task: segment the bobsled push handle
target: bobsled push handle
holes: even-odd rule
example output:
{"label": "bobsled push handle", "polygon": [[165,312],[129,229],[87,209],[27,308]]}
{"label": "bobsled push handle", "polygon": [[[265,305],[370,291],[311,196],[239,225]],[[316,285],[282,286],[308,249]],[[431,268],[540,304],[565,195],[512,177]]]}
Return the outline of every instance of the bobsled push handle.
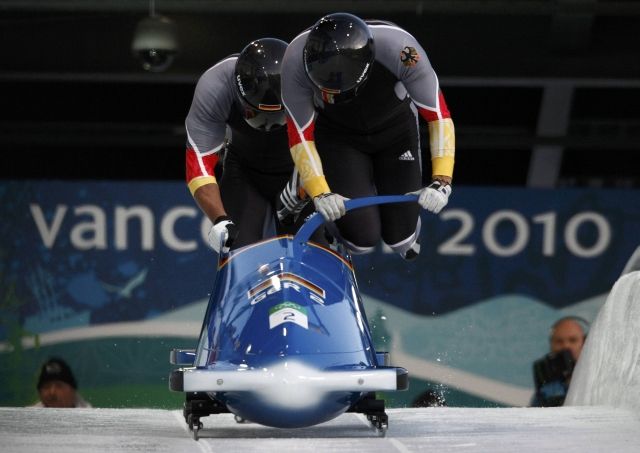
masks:
{"label": "bobsled push handle", "polygon": [[[364,207],[383,204],[409,202],[417,202],[417,195],[386,195],[382,196],[376,196],[359,198],[345,201],[345,207],[347,212],[356,209]],[[307,220],[294,237],[294,243],[299,244],[303,244],[307,242],[311,236],[325,221],[321,214],[315,213]]]}

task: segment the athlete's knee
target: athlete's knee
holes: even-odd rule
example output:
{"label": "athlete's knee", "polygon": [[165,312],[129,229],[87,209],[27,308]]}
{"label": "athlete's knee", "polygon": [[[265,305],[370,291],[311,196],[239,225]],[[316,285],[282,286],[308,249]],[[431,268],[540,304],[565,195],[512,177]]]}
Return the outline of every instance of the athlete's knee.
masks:
{"label": "athlete's knee", "polygon": [[386,245],[403,258],[409,261],[416,259],[420,251],[420,240],[421,220],[419,216],[418,219],[415,231],[407,237],[399,241],[392,243],[385,242]]}
{"label": "athlete's knee", "polygon": [[338,221],[336,223],[341,236],[348,248],[355,254],[367,253],[374,250],[381,240],[381,227],[377,211],[365,208],[351,213]]}
{"label": "athlete's knee", "polygon": [[373,252],[375,249],[375,245],[358,245],[350,241],[343,238],[344,243],[347,248],[352,254],[357,255],[365,254]]}

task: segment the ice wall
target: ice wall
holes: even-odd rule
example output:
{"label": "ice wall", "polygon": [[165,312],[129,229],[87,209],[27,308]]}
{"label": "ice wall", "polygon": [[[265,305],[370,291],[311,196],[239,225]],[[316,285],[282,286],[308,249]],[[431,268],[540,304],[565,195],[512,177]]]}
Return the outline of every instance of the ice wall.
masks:
{"label": "ice wall", "polygon": [[591,328],[587,340],[575,369],[565,405],[599,405],[630,408],[640,413],[640,271],[634,270],[623,275],[617,280]]}

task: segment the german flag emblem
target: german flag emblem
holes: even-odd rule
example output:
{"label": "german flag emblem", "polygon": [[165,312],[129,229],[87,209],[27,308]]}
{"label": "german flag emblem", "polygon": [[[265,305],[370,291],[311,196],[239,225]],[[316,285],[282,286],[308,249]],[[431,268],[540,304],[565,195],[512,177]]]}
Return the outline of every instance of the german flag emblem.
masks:
{"label": "german flag emblem", "polygon": [[400,56],[401,61],[403,65],[407,67],[411,67],[416,66],[420,58],[420,56],[417,52],[415,48],[407,46],[401,51]]}
{"label": "german flag emblem", "polygon": [[260,110],[267,111],[278,111],[282,109],[282,105],[280,104],[259,104],[258,107]]}
{"label": "german flag emblem", "polygon": [[323,102],[331,104],[335,104],[335,95],[340,93],[340,90],[330,89],[326,88],[322,88],[324,89],[321,89],[321,93]]}

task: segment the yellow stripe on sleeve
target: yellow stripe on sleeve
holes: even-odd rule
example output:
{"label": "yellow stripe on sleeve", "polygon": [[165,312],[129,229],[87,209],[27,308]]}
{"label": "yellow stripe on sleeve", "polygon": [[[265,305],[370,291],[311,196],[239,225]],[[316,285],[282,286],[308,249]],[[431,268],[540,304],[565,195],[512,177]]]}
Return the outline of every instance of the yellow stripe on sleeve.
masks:
{"label": "yellow stripe on sleeve", "polygon": [[306,141],[295,145],[290,149],[293,160],[300,175],[301,181],[304,188],[307,193],[312,198],[320,194],[330,192],[328,184],[323,173],[321,161],[314,142],[312,141]]}
{"label": "yellow stripe on sleeve", "polygon": [[446,157],[438,157],[432,158],[432,176],[439,175],[453,177],[454,158],[448,156]]}
{"label": "yellow stripe on sleeve", "polygon": [[452,176],[455,157],[455,131],[453,121],[449,118],[442,118],[444,119],[428,122],[430,143],[430,149],[432,160],[432,175]]}
{"label": "yellow stripe on sleeve", "polygon": [[217,180],[216,180],[215,176],[210,175],[206,176],[197,177],[193,179],[188,183],[188,187],[193,197],[196,191],[196,190],[205,185],[212,184],[217,184]]}

